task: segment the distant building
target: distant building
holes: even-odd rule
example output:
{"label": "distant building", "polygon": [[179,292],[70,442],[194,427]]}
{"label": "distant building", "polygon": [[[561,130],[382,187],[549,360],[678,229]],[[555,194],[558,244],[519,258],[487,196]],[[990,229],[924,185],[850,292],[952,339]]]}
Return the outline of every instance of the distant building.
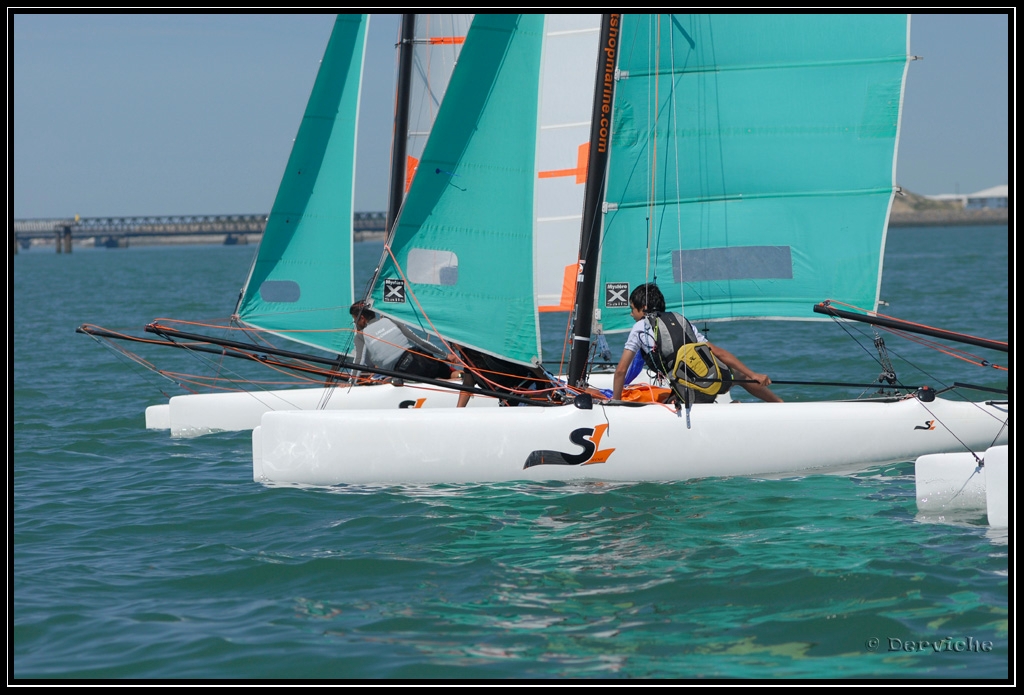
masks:
{"label": "distant building", "polygon": [[974,193],[966,196],[965,209],[1004,208],[1008,208],[1008,185],[1001,185]]}
{"label": "distant building", "polygon": [[925,197],[931,200],[946,202],[953,202],[965,209],[991,209],[1008,207],[1008,185],[1001,185],[970,194],[942,194]]}

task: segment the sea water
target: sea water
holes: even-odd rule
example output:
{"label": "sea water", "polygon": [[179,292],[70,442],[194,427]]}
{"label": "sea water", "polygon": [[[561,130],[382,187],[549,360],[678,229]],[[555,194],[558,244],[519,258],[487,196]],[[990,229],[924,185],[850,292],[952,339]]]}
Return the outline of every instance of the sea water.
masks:
{"label": "sea water", "polygon": [[[269,487],[253,482],[249,432],[172,440],[166,431],[145,431],[143,409],[179,393],[196,356],[162,347],[146,354],[175,373],[165,379],[74,331],[85,322],[141,335],[141,326],[158,317],[203,320],[231,313],[254,248],[197,246],[23,252],[14,257],[13,457],[10,465],[9,606],[9,679],[636,679],[797,678],[1008,679],[1013,630],[1008,598],[1010,533],[989,528],[983,514],[928,518],[916,510],[912,461],[847,476],[811,476],[784,480],[708,479],[666,484],[535,483],[314,488]],[[881,294],[888,315],[989,338],[1009,336],[1008,228],[996,227],[890,229]],[[711,325],[709,337],[778,381],[865,383],[879,375],[871,327],[815,323],[744,322]],[[981,366],[885,334],[891,360],[901,380],[940,388],[954,381],[1007,389],[1009,372]],[[857,397],[863,388],[785,384],[774,387],[787,400]],[[371,264],[381,245],[359,244],[357,263]],[[562,333],[551,329],[544,351],[558,359]],[[990,362],[1008,365],[1008,355],[969,349]]]}

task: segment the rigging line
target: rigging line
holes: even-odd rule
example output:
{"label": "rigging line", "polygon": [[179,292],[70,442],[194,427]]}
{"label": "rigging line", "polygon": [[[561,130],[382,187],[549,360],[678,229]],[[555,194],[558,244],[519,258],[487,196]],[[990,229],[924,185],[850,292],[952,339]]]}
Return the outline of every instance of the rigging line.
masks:
{"label": "rigging line", "polygon": [[[309,366],[309,361],[305,359],[298,359],[296,363],[291,364],[271,359],[265,355],[260,355],[255,353],[275,349],[273,346],[262,346],[256,345],[243,347],[220,344],[220,349],[206,347],[206,345],[219,345],[213,340],[196,344],[168,340],[166,344],[186,350],[198,359],[198,353],[202,352],[219,355],[224,358],[228,356],[260,363],[282,373],[277,367],[297,372],[328,376],[334,373],[327,370]],[[235,383],[258,383],[250,379],[241,377],[233,377],[229,379]],[[311,383],[318,383],[320,381],[302,377],[304,381]]]}
{"label": "rigging line", "polygon": [[[258,337],[267,347],[273,347],[273,343],[264,337],[264,334],[277,335],[286,339],[297,340],[288,336],[288,334],[307,334],[353,332],[351,328],[299,329],[277,329],[271,330],[244,325],[238,317],[230,317],[228,325],[169,318],[159,317],[150,322],[150,325],[169,325],[192,326],[234,332],[240,332],[251,338],[255,342]],[[341,311],[348,308],[337,306],[305,311]],[[307,312],[279,312],[279,315],[305,313]]]}
{"label": "rigging line", "polygon": [[[857,337],[847,328],[847,324],[834,318],[834,323],[838,325],[847,335],[857,345],[874,361],[881,367],[882,365],[880,359],[863,345]],[[861,333],[861,337],[867,337],[865,333]]]}
{"label": "rigging line", "polygon": [[[188,384],[208,389],[214,389],[222,391],[240,392],[244,390],[233,386],[220,386],[215,382],[225,381],[232,385],[239,382],[216,375],[210,376],[180,372],[157,368],[155,365],[145,364],[147,369],[171,381],[180,388],[193,394],[198,393],[195,389],[189,387]],[[137,356],[132,353],[124,353],[134,360]],[[169,398],[172,397],[161,389],[162,394]],[[136,361],[142,360],[139,357]]]}
{"label": "rigging line", "polygon": [[[965,442],[953,432],[954,431],[929,409],[925,402],[918,398],[917,397],[917,402],[924,408],[929,415],[931,415],[935,422],[942,426],[963,448],[967,452],[971,454],[980,465],[982,463],[978,456],[974,452],[972,448],[967,446]],[[996,436],[998,439],[998,432]]]}
{"label": "rigging line", "polygon": [[[885,371],[885,366],[880,358],[869,350],[855,337],[851,331],[847,329],[847,324],[834,319],[853,341],[880,367]],[[896,355],[905,363],[916,369],[930,378],[935,379],[934,377],[901,356],[897,354]],[[898,378],[896,378],[896,383],[891,385],[890,388],[898,385],[900,388],[911,389],[912,387],[907,386]],[[886,387],[882,382],[878,382],[878,387],[883,388]],[[861,337],[868,338],[866,334],[861,331]]]}
{"label": "rigging line", "polygon": [[1007,429],[1008,425],[1008,420],[1004,420],[1000,429],[993,438],[988,448],[990,448],[995,445],[998,440],[999,436],[1003,431]]}
{"label": "rigging line", "polygon": [[[540,402],[519,396],[485,390],[473,390],[455,383],[376,367],[370,367],[363,365],[357,365],[339,360],[335,361],[321,360],[326,364],[334,365],[336,361],[338,366],[349,369],[355,369],[388,377],[413,380],[419,383],[432,385],[441,388],[460,391],[471,391],[477,395],[484,395],[511,400],[516,400],[530,405],[547,406],[555,405],[547,402]],[[180,333],[178,337],[188,337],[188,334]],[[288,352],[274,349],[279,354]],[[235,347],[226,343],[224,347]],[[310,361],[318,362],[318,358]],[[152,332],[160,332],[156,330]]]}
{"label": "rigging line", "polygon": [[[680,144],[680,138],[673,138],[674,179],[676,199],[681,199]],[[678,113],[678,105],[679,95],[677,91],[677,81],[674,77],[670,80],[671,90],[671,116],[673,127],[673,132],[679,132]],[[677,249],[683,249],[682,232],[682,208],[678,204],[674,206],[676,214],[676,225]],[[680,267],[679,297],[680,311],[684,317],[686,313],[685,296],[683,289],[682,267]],[[675,32],[670,32],[670,48],[672,59],[671,69],[672,75],[676,75],[675,52]]]}
{"label": "rigging line", "polygon": [[961,349],[946,346],[911,333],[888,327],[880,327],[889,333],[946,355],[955,359],[961,360],[980,367],[988,367],[1002,371],[1009,371],[1007,367],[992,363],[978,356]]}
{"label": "rigging line", "polygon": [[[910,368],[916,370],[928,378],[933,380],[937,383],[947,386],[945,382],[891,348],[887,346],[889,353],[897,358]],[[908,335],[904,335],[901,331],[885,327],[880,327],[898,337],[902,337],[912,342],[918,343],[918,340]],[[841,326],[853,325],[842,322]],[[921,342],[922,345],[929,347],[926,342]],[[882,366],[880,360],[875,359],[881,367]],[[861,335],[866,335],[863,331]],[[859,326],[857,331],[860,331]],[[951,354],[952,357],[957,357]],[[857,342],[855,338],[852,338]]]}
{"label": "rigging line", "polygon": [[[227,370],[225,371],[233,377],[235,383],[252,385],[256,390],[241,389],[242,392],[250,394],[259,402],[265,404],[256,394],[260,392],[266,392],[270,390],[262,385],[249,379],[240,373],[233,370]],[[190,354],[201,363],[210,363],[211,361],[202,357],[199,352],[184,344],[176,343]],[[252,355],[253,360],[266,366],[272,370],[282,374],[271,362],[260,359],[257,355]]]}
{"label": "rigging line", "polygon": [[[196,343],[183,343],[166,340],[162,341],[149,340],[128,336],[117,336],[113,333],[101,337],[109,338],[115,337],[133,342],[179,348],[184,349],[187,345],[190,352],[204,352],[220,356],[251,360],[269,365],[274,364],[294,372],[316,374],[327,376],[333,374],[324,370],[292,363],[276,362],[251,353],[258,351],[259,346],[254,346],[245,350],[229,347],[212,348],[208,346],[215,344],[207,341]],[[158,374],[168,374],[167,370],[160,369],[138,356],[125,350],[125,354],[136,357],[139,362],[147,362],[146,368]],[[233,383],[245,383],[250,380],[240,381],[236,379],[220,376],[195,376],[208,380],[224,380]],[[296,376],[292,379],[299,379],[307,383],[318,383],[320,381],[305,377]]]}
{"label": "rigging line", "polygon": [[[75,331],[104,339],[115,339],[167,347],[186,348],[191,352],[204,352],[217,355],[222,358],[227,357],[240,358],[265,362],[270,365],[275,364],[291,371],[327,374],[325,370],[316,370],[302,365],[308,364],[308,360],[300,359],[299,364],[269,361],[251,353],[274,349],[256,345],[226,345],[215,338],[207,336],[187,335],[190,342],[186,343],[169,340],[155,340],[114,332],[86,324]],[[121,349],[122,352],[151,371],[158,373],[166,373],[166,370],[159,369],[155,365],[134,353]],[[150,324],[150,327],[162,328],[156,324]],[[219,377],[202,377],[211,380]],[[218,348],[208,347],[212,345],[220,345]],[[233,379],[227,379],[231,381],[238,381]]]}
{"label": "rigging line", "polygon": [[162,388],[160,383],[149,379],[145,376],[144,372],[151,372],[158,375],[180,387],[185,388],[176,382],[169,376],[141,357],[116,345],[108,338],[84,332],[97,343],[114,353],[117,358],[129,365],[133,364],[137,367],[142,367],[143,371],[133,368],[132,371],[144,381],[152,386],[162,395],[168,398],[172,397]]}
{"label": "rigging line", "polygon": [[[170,326],[160,323],[191,325],[228,331],[241,332],[254,343],[246,346],[238,342],[230,348],[238,350],[244,354],[248,351],[279,350],[278,346],[262,336],[265,333],[273,335],[277,332],[264,329],[253,329],[242,326],[233,327],[208,324],[190,321],[158,318],[146,326],[146,331],[164,335],[162,328],[181,333]],[[183,334],[189,337],[185,339],[203,344],[226,346],[230,339],[194,334]],[[292,330],[284,329],[280,333],[334,333],[341,332],[354,333],[353,329],[300,329]],[[308,358],[313,356],[294,353],[288,356],[303,362],[309,362]],[[171,341],[162,343],[153,341],[157,344],[169,344],[179,348],[182,344]],[[286,335],[279,335],[283,339],[302,343],[297,338],[291,338]],[[331,360],[318,360],[322,363],[331,364]],[[127,339],[145,342],[137,338],[125,338]],[[204,351],[219,354],[221,351]]]}
{"label": "rigging line", "polygon": [[[874,311],[869,311],[856,306],[833,300],[829,300],[828,305],[836,304],[850,308],[862,313],[869,317],[888,319],[892,321],[897,321],[902,324],[930,330],[942,330],[931,326],[903,319],[899,319]],[[953,331],[941,331],[950,335],[978,340],[1003,346],[1008,346],[1008,342],[985,339],[969,334]]]}
{"label": "rigging line", "polygon": [[661,16],[657,14],[655,26],[655,36],[653,46],[653,59],[655,67],[653,85],[653,118],[650,124],[652,134],[649,167],[649,185],[647,207],[648,230],[647,265],[645,269],[645,277],[651,277],[651,258],[652,236],[654,236],[655,256],[655,265],[657,258],[657,238],[652,221],[655,211],[654,202],[657,198],[657,183],[656,172],[658,157],[658,120],[660,116],[659,104],[661,39]]}
{"label": "rigging line", "polygon": [[[657,198],[655,169],[657,165],[657,145],[658,93],[659,82],[658,78],[660,50],[660,15],[655,15],[654,21],[648,23],[648,31],[647,44],[648,48],[647,61],[648,66],[654,65],[654,79],[647,82],[647,121],[648,135],[647,160],[647,191],[645,204],[646,246],[644,282],[652,282],[652,249],[655,245],[655,233],[653,219],[654,202]],[[656,268],[653,274],[656,277]]]}
{"label": "rigging line", "polygon": [[[925,404],[925,402],[918,399],[919,402],[934,419],[940,424],[955,438],[962,444],[964,443],[957,437],[950,427],[949,427],[930,411]],[[927,376],[928,377],[940,383],[942,383],[941,381],[929,373],[917,366],[913,363],[908,360],[897,354],[896,356],[907,364],[911,366]],[[897,379],[897,385],[901,388],[911,390],[907,386],[903,384],[901,380]],[[964,397],[963,400],[969,403],[975,403]],[[975,405],[975,408],[980,409],[980,405]],[[860,343],[854,339],[857,344],[860,345]],[[1007,422],[1003,421],[1004,427]],[[996,419],[993,415],[992,418]],[[967,449],[966,445],[964,448]]]}

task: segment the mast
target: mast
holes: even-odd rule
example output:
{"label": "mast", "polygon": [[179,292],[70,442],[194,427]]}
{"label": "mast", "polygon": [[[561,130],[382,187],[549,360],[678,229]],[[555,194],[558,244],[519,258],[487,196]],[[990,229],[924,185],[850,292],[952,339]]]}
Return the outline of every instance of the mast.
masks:
{"label": "mast", "polygon": [[582,386],[589,356],[597,277],[601,224],[601,213],[610,145],[615,78],[619,41],[621,14],[603,14],[602,18],[591,124],[588,171],[585,188],[573,325],[573,336],[568,373],[568,383],[573,386]]}
{"label": "mast", "polygon": [[407,136],[409,117],[409,101],[413,56],[413,48],[415,25],[415,14],[407,13],[402,15],[401,32],[399,47],[399,70],[397,78],[394,128],[390,172],[390,184],[385,233],[390,235],[404,198],[404,189],[407,146]]}

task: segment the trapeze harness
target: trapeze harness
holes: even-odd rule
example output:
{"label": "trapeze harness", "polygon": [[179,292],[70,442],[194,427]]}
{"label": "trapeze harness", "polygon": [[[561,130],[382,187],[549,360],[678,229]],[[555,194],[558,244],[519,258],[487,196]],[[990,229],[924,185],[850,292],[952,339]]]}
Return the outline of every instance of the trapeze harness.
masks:
{"label": "trapeze harness", "polygon": [[654,351],[640,350],[647,368],[667,377],[670,387],[677,398],[688,408],[691,403],[709,403],[714,401],[718,395],[726,393],[732,385],[732,376],[730,370],[718,361],[707,342],[699,342],[692,324],[677,312],[647,312],[645,319],[649,323],[654,339]]}

